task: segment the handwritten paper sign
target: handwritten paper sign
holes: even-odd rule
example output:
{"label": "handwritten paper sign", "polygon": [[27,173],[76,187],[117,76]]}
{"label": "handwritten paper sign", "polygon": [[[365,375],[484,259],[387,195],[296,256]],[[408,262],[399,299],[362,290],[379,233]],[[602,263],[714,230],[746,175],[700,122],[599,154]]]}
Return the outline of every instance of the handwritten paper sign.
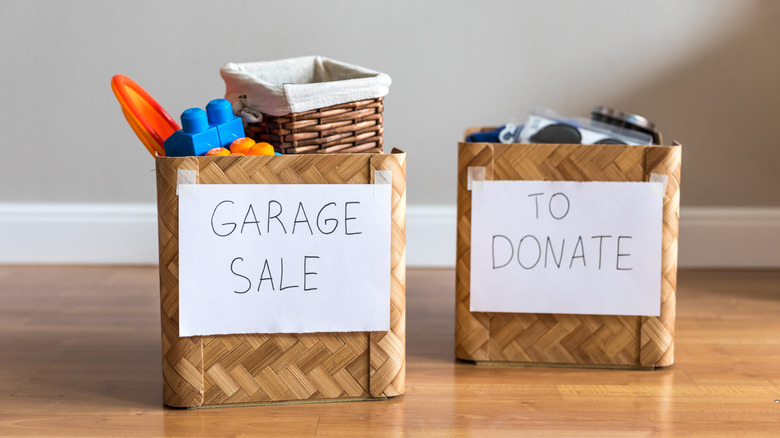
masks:
{"label": "handwritten paper sign", "polygon": [[531,313],[626,315],[659,316],[660,310],[663,184],[659,182],[601,182],[479,181],[472,189],[471,258],[470,311]]}
{"label": "handwritten paper sign", "polygon": [[180,336],[244,333],[297,333],[389,330],[390,304],[390,185],[210,185],[202,184],[179,196],[179,298]]}

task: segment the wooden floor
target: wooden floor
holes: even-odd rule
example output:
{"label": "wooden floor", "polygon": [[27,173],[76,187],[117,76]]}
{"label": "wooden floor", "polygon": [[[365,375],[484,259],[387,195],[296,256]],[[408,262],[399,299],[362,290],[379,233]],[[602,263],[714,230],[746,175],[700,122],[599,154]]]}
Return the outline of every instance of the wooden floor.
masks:
{"label": "wooden floor", "polygon": [[157,270],[153,267],[0,267],[0,435],[141,436],[232,436],[236,435],[323,436],[622,436],[780,436],[780,272],[679,272],[675,366],[662,370],[640,371],[531,367],[484,367],[453,359],[454,271],[409,269],[407,289],[407,361],[406,394],[386,401],[225,408],[190,410],[166,408],[162,405],[160,331]]}

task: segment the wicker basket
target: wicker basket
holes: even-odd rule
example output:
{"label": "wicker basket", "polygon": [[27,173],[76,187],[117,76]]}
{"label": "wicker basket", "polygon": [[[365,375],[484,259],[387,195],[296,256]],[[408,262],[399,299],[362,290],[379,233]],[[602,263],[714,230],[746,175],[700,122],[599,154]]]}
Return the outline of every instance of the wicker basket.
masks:
{"label": "wicker basket", "polygon": [[258,142],[266,142],[272,144],[277,151],[283,154],[304,153],[352,153],[356,152],[371,153],[382,153],[382,139],[383,129],[382,124],[383,98],[378,98],[348,103],[282,116],[275,116],[264,114],[262,122],[246,124],[246,134]]}
{"label": "wicker basket", "polygon": [[[674,358],[674,334],[678,227],[679,219],[679,183],[682,146],[643,146],[471,143],[461,142],[459,146],[458,175],[458,215],[455,354],[458,358],[484,363],[546,364],[625,368],[652,368],[672,365]],[[661,313],[658,317],[470,312],[471,192],[467,189],[468,167],[484,167],[486,180],[611,181],[647,181],[651,173],[667,175],[668,181],[663,206]]]}
{"label": "wicker basket", "polygon": [[[396,150],[389,154],[356,154],[223,157],[157,157],[156,162],[157,171],[159,247],[164,403],[170,406],[185,407],[349,400],[381,399],[403,394],[405,384],[405,153]],[[376,170],[392,170],[390,331],[298,334],[255,334],[179,337],[178,205],[176,192],[177,172],[181,170],[197,170],[198,183],[213,184],[371,184]]]}
{"label": "wicker basket", "polygon": [[233,103],[233,110],[247,122],[246,134],[256,141],[271,143],[281,154],[313,153],[371,153],[382,152],[382,124],[383,98],[388,94],[391,80],[387,74],[320,56],[305,56],[271,61],[226,64],[219,70],[226,84],[225,97]]}

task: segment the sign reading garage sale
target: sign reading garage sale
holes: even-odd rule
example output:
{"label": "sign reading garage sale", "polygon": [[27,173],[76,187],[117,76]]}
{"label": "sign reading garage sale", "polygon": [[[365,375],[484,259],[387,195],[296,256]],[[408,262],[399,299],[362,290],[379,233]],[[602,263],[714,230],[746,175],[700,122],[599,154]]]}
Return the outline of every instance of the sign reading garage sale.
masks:
{"label": "sign reading garage sale", "polygon": [[244,333],[297,333],[389,330],[390,306],[390,184],[306,185],[220,185],[198,184],[179,195],[179,278],[180,336]]}

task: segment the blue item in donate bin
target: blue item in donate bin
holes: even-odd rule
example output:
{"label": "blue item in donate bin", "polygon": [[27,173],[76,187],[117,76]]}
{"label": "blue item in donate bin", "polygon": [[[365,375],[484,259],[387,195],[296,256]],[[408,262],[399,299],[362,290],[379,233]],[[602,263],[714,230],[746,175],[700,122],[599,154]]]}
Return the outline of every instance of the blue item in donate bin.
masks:
{"label": "blue item in donate bin", "polygon": [[229,148],[230,144],[236,139],[244,137],[243,121],[233,114],[230,102],[224,99],[215,99],[208,103],[205,110],[198,108],[191,108],[184,111],[181,116],[182,129],[174,132],[164,143],[165,152],[166,156],[203,156],[211,149],[219,147]]}
{"label": "blue item in donate bin", "polygon": [[479,142],[498,143],[500,142],[499,135],[506,125],[504,125],[495,130],[480,132],[473,133],[467,137],[466,142]]}
{"label": "blue item in donate bin", "polygon": [[209,125],[217,129],[220,144],[218,146],[228,148],[234,140],[245,137],[242,118],[233,115],[231,103],[225,99],[215,99],[208,103],[206,109]]}

